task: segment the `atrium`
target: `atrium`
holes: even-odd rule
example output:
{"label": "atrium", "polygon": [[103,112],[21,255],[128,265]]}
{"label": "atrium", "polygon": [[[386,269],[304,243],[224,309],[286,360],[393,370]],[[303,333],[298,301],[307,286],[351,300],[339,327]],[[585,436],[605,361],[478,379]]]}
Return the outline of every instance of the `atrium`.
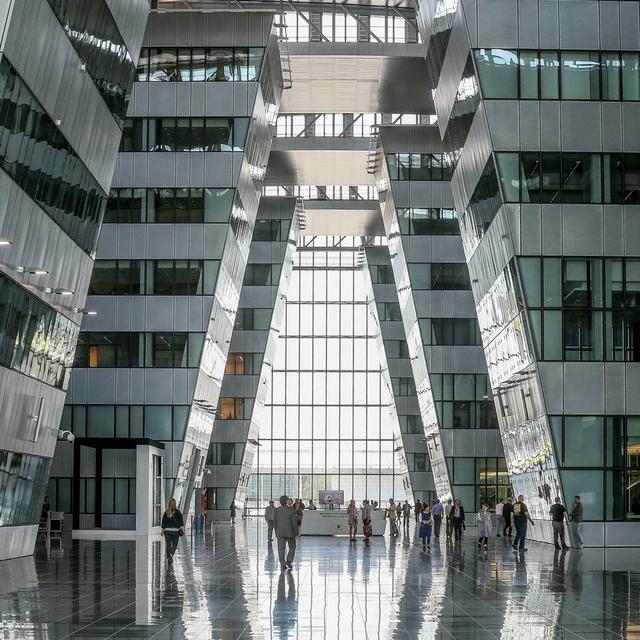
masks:
{"label": "atrium", "polygon": [[0,626],[10,638],[634,638],[640,628],[640,4],[630,0],[23,0],[0,7],[0,92],[0,569]]}

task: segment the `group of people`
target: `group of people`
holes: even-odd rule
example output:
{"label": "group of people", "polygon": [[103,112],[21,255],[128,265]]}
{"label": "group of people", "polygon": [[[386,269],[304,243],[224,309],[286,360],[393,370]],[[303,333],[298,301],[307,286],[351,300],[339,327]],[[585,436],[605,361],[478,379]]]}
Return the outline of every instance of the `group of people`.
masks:
{"label": "group of people", "polygon": [[[433,505],[418,499],[412,508],[407,500],[403,503],[389,499],[386,515],[390,523],[390,534],[398,537],[400,520],[408,530],[412,509],[419,527],[418,533],[424,551],[429,550],[432,536],[439,539],[443,520],[446,527],[446,537],[459,542],[466,527],[464,507],[459,499],[442,504],[437,498]],[[280,506],[276,508],[272,499],[263,513],[267,526],[267,540],[272,543],[274,529],[278,540],[278,553],[282,570],[291,569],[296,547],[296,539],[300,534],[304,510],[317,510],[312,499],[306,507],[300,497],[294,500],[285,495],[279,498]],[[514,551],[528,551],[525,545],[528,524],[534,525],[523,495],[519,495],[515,503],[511,497],[496,504],[495,513],[498,519],[496,538],[502,536],[511,538],[514,527],[516,532],[512,545]],[[550,511],[553,530],[553,541],[556,549],[568,549],[565,534],[565,522],[570,527],[575,548],[582,548],[584,544],[582,537],[583,507],[580,496],[575,496],[571,514],[561,502],[560,497],[556,497]],[[161,534],[166,539],[166,553],[168,564],[172,563],[180,535],[184,535],[185,528],[183,516],[177,507],[175,499],[171,498],[162,517]],[[364,500],[359,510],[356,505],[355,500],[351,500],[347,508],[350,542],[356,542],[358,520],[362,521],[364,540],[367,544],[372,533],[371,512],[380,508],[376,501]],[[486,551],[493,529],[493,525],[489,505],[484,503],[476,515],[478,548]],[[235,503],[231,502],[230,515],[233,524],[236,514]],[[504,523],[501,530],[500,518]]]}

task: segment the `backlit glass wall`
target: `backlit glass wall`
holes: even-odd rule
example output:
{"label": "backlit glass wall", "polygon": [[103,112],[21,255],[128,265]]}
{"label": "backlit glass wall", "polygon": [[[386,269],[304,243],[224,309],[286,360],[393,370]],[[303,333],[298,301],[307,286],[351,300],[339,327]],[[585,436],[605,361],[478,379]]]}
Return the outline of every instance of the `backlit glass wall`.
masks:
{"label": "backlit glass wall", "polygon": [[366,498],[385,502],[392,497],[397,500],[405,498],[400,468],[401,442],[393,437],[400,432],[395,412],[390,410],[393,400],[385,384],[376,336],[379,330],[374,305],[367,302],[363,267],[364,253],[359,252],[355,238],[316,237],[301,239],[295,258],[294,270],[286,304],[285,324],[279,340],[270,383],[270,399],[260,420],[259,446],[249,487],[249,507],[257,507],[283,494],[317,501],[320,489],[343,489],[347,501],[352,498],[359,502]]}

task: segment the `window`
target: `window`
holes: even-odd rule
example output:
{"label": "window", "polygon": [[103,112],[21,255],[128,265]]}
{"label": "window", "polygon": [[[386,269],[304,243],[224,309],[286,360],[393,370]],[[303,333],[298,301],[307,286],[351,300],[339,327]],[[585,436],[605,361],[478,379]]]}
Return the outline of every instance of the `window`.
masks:
{"label": "window", "polygon": [[176,152],[180,151],[193,152],[243,151],[249,124],[249,118],[208,117],[210,118],[138,118],[130,119],[125,122],[120,152]]}
{"label": "window", "polygon": [[425,345],[444,346],[470,346],[481,345],[477,320],[474,318],[467,319],[463,318],[432,318],[430,319],[422,319],[419,321],[421,329],[422,338]]}
{"label": "window", "polygon": [[262,362],[262,354],[246,353],[228,353],[225,370],[225,374],[240,375],[259,375]]}
{"label": "window", "polygon": [[280,272],[280,265],[269,263],[260,264],[255,263],[248,264],[246,268],[243,282],[244,286],[276,286],[279,284]]}
{"label": "window", "polygon": [[198,367],[204,333],[157,333],[115,332],[111,333],[81,332],[79,336],[75,355],[74,368],[122,368],[155,367],[176,368]]}
{"label": "window", "polygon": [[[404,496],[405,490],[399,468],[399,443],[394,440],[395,415],[390,415],[388,408],[392,392],[383,384],[381,354],[376,338],[378,327],[373,307],[365,301],[367,275],[357,265],[359,241],[354,238],[317,237],[301,252],[296,253],[286,305],[285,321],[274,357],[267,399],[248,485],[250,504],[262,507],[269,498],[285,493],[316,500],[320,489],[342,488],[346,498],[378,500]],[[399,340],[389,347],[398,355],[405,353],[406,343]],[[403,393],[409,393],[413,382],[411,377],[398,381]],[[416,429],[413,416],[404,429]],[[381,268],[380,278],[392,277]]]}
{"label": "window", "polygon": [[148,81],[157,82],[206,82],[258,81],[264,50],[260,48],[190,48],[189,47],[142,48],[135,79],[140,82]]}
{"label": "window", "polygon": [[498,49],[481,49],[476,51],[476,62],[481,84],[485,98],[516,98],[518,94],[518,69],[519,61],[517,52],[512,50]]}
{"label": "window", "polygon": [[438,290],[470,290],[470,285],[468,271],[466,263],[431,263],[431,289]]}
{"label": "window", "polygon": [[220,420],[239,420],[244,419],[244,410],[245,398],[224,397],[220,397],[218,416]]}
{"label": "window", "polygon": [[434,181],[450,181],[452,173],[452,166],[449,160],[445,154],[414,153],[390,153],[386,155],[389,174],[391,180]]}
{"label": "window", "polygon": [[484,97],[489,99],[596,100],[640,100],[640,69],[638,53],[602,51],[565,51],[481,49],[475,51],[475,56]]}
{"label": "window", "polygon": [[447,429],[454,428],[479,429],[498,429],[498,422],[494,402],[491,397],[491,388],[486,374],[454,374],[434,374],[430,376],[435,403],[442,428]]}
{"label": "window", "polygon": [[456,213],[454,209],[430,208],[426,209],[416,208],[398,208],[397,212],[401,233],[408,235],[459,235],[460,231]]}
{"label": "window", "polygon": [[90,295],[167,295],[171,296],[194,295],[213,295],[220,261],[184,260],[151,260],[147,261],[111,260],[96,260],[89,289]]}
{"label": "window", "polygon": [[640,154],[554,153],[522,152],[518,153],[497,153],[496,155],[505,197],[509,201],[555,203],[609,203],[628,204],[640,202]]}
{"label": "window", "polygon": [[519,262],[526,302],[535,321],[537,348],[542,350],[542,358],[548,360],[596,361],[601,360],[634,362],[640,359],[638,325],[640,313],[636,310],[638,299],[639,260],[630,258],[564,258],[520,258]]}

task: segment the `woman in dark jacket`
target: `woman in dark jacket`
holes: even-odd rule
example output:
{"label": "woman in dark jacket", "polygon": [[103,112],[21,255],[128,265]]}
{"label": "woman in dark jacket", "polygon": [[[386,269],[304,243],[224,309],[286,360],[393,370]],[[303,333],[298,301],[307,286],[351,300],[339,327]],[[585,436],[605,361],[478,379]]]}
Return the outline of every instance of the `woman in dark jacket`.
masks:
{"label": "woman in dark jacket", "polygon": [[166,545],[166,550],[167,560],[170,565],[173,561],[173,556],[177,547],[179,537],[184,534],[184,521],[181,513],[177,508],[176,500],[172,497],[168,502],[167,508],[163,515],[161,525],[161,535],[165,537]]}

